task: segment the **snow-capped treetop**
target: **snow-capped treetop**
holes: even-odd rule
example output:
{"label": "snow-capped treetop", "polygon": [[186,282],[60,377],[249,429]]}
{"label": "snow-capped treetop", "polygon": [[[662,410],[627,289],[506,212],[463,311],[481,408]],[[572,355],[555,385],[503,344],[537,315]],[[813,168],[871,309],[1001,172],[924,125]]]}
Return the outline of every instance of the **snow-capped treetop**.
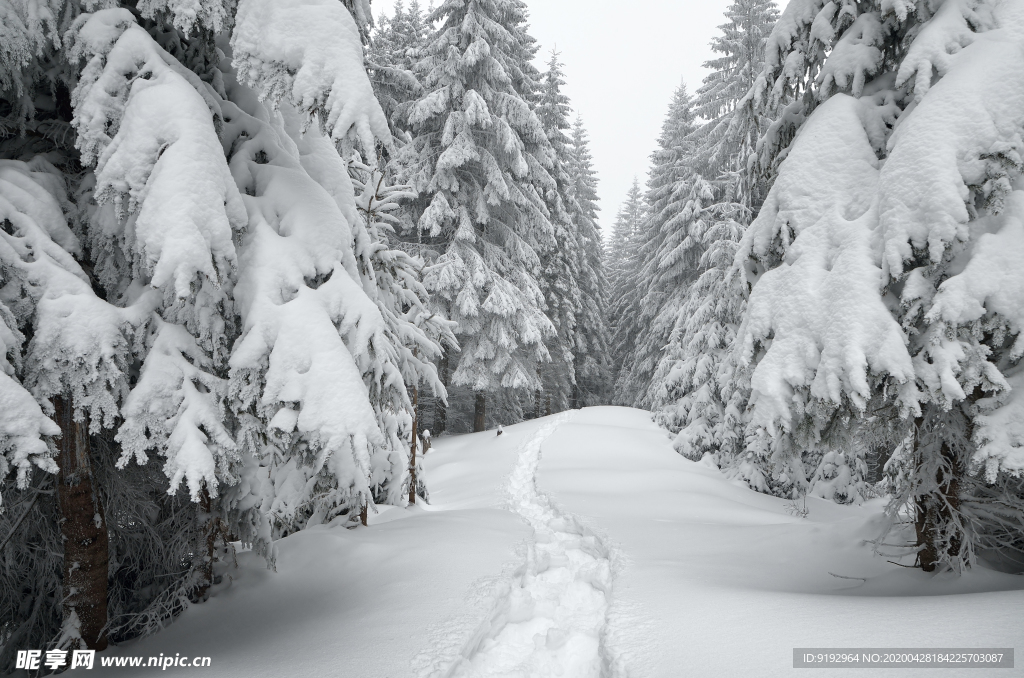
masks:
{"label": "snow-capped treetop", "polygon": [[444,240],[446,251],[426,272],[428,286],[450,309],[450,317],[459,323],[462,349],[453,382],[480,390],[503,388],[538,388],[536,365],[549,357],[542,340],[554,330],[542,311],[545,302],[537,283],[540,261],[537,253],[552,241],[553,233],[545,198],[558,188],[549,171],[553,168],[553,153],[541,123],[528,103],[536,85],[529,83],[528,65],[523,61],[531,51],[524,38],[522,6],[512,0],[446,0],[428,19],[442,23],[418,66],[426,93],[409,107],[408,122],[414,133],[414,141],[403,149],[403,163],[410,168],[407,181],[420,195],[418,226],[424,234]]}
{"label": "snow-capped treetop", "polygon": [[632,309],[635,327],[625,330],[636,335],[626,341],[619,335],[620,346],[628,347],[626,360],[618,377],[616,391],[621,401],[638,406],[650,406],[647,397],[653,374],[674,325],[676,305],[688,284],[696,279],[699,256],[699,242],[690,235],[690,227],[712,200],[711,187],[698,174],[693,162],[695,119],[691,99],[684,82],[675,91],[658,140],[658,147],[653,154],[646,201],[650,210],[641,232],[635,275],[639,306]]}
{"label": "snow-capped treetop", "polygon": [[598,181],[597,173],[593,168],[593,160],[589,145],[589,136],[581,117],[577,116],[572,126],[570,161],[568,171],[573,181],[573,197],[580,206],[583,214],[596,225],[597,215],[599,211],[597,187]]}
{"label": "snow-capped treetop", "polygon": [[574,349],[576,357],[577,406],[595,405],[607,401],[611,373],[610,366],[611,356],[607,309],[608,301],[608,280],[603,238],[597,222],[598,211],[597,176],[593,168],[588,137],[581,118],[578,115],[572,127],[572,133],[567,155],[566,170],[569,177],[568,200],[571,218],[581,241],[582,256],[578,282],[582,295],[582,309],[578,318]]}
{"label": "snow-capped treetop", "polygon": [[725,194],[726,199],[737,201],[750,210],[763,199],[766,188],[760,185],[751,171],[757,144],[767,125],[767,117],[755,101],[755,84],[764,67],[765,44],[778,14],[773,0],[735,0],[724,13],[729,21],[719,27],[720,33],[712,40],[711,47],[719,56],[703,64],[711,70],[694,96],[694,112],[705,121],[696,132],[694,160],[704,175],[711,180],[723,179],[729,190]]}
{"label": "snow-capped treetop", "polygon": [[544,73],[541,85],[540,98],[537,105],[536,112],[546,132],[549,141],[557,153],[569,144],[570,140],[565,132],[570,126],[569,118],[571,109],[569,105],[569,98],[561,91],[565,84],[564,75],[558,51],[553,50],[547,64],[548,68]]}

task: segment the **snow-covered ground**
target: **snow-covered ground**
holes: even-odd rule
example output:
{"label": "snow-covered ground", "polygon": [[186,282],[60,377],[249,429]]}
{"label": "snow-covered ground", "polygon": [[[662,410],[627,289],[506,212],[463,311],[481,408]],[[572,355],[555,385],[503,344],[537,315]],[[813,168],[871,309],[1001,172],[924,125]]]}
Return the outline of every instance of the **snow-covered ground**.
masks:
{"label": "snow-covered ground", "polygon": [[[809,498],[805,518],[785,501],[757,494],[724,479],[716,469],[680,458],[646,412],[605,406],[545,418],[491,432],[439,439],[424,461],[432,504],[409,509],[383,508],[367,528],[316,527],[281,541],[277,573],[268,572],[254,554],[241,553],[229,584],[156,636],[113,649],[107,655],[144,656],[170,655],[211,656],[211,669],[167,669],[168,673],[226,676],[343,676],[347,678],[577,676],[845,676],[845,670],[792,669],[793,647],[1024,647],[1024,578],[978,568],[961,577],[931,576],[877,558],[865,540],[877,537],[882,501],[851,509]],[[871,676],[1013,675],[1022,669],[872,669]],[[97,675],[150,675],[157,669],[99,668]]]}

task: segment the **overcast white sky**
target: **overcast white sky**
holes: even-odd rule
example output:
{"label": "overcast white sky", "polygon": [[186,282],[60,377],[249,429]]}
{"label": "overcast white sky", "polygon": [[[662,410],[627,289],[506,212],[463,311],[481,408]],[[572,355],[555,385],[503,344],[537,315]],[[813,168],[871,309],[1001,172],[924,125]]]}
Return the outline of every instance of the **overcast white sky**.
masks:
{"label": "overcast white sky", "polygon": [[[566,92],[588,129],[600,183],[601,225],[607,233],[635,175],[644,183],[650,157],[674,88],[684,79],[691,92],[699,86],[706,72],[700,65],[712,57],[708,43],[724,20],[723,12],[731,0],[526,0],[531,12],[531,33],[543,47],[539,58],[546,60],[551,49],[556,46],[566,67]],[[391,13],[394,0],[373,0],[374,13]]]}

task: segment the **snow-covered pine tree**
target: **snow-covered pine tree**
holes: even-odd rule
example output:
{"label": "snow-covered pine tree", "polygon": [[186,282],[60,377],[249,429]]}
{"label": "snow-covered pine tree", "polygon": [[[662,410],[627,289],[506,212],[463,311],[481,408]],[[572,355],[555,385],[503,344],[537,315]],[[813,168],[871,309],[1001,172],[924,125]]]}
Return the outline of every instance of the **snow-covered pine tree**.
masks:
{"label": "snow-covered pine tree", "polygon": [[555,330],[543,311],[545,300],[536,280],[540,272],[537,251],[553,239],[553,231],[538,184],[553,189],[551,150],[541,125],[525,97],[530,95],[516,88],[522,81],[524,47],[516,37],[517,28],[524,18],[520,5],[512,0],[446,0],[427,19],[440,25],[420,63],[426,93],[410,107],[407,119],[415,139],[402,150],[409,182],[419,195],[415,205],[419,230],[445,251],[426,271],[425,280],[437,303],[459,327],[460,354],[451,357],[451,385],[473,390],[475,397],[474,429],[484,428],[487,394],[499,391],[532,393],[541,386],[537,367],[549,358],[544,341]]}
{"label": "snow-covered pine tree", "polygon": [[[640,256],[644,225],[648,211],[638,180],[635,178],[617,215],[611,237],[607,244],[607,252],[609,292],[609,322],[611,337],[612,377],[620,374],[641,329],[638,323],[634,322],[635,312],[643,295],[639,273],[642,267]],[[618,396],[617,392],[613,392],[613,404],[626,405]]]}
{"label": "snow-covered pine tree", "polygon": [[692,101],[684,83],[675,90],[658,142],[658,148],[653,154],[646,201],[649,206],[649,215],[643,224],[639,254],[640,268],[637,274],[638,305],[633,308],[629,322],[619,328],[624,332],[617,335],[616,344],[624,350],[625,359],[616,378],[615,397],[618,402],[640,407],[651,406],[649,390],[658,364],[668,343],[686,289],[697,277],[701,249],[699,241],[692,236],[690,229],[695,222],[705,217],[705,207],[714,201],[712,186],[697,173],[693,164],[691,136],[695,128]]}
{"label": "snow-covered pine tree", "polygon": [[764,182],[753,170],[757,143],[764,133],[769,122],[763,110],[755,104],[754,85],[764,66],[767,39],[778,17],[775,0],[734,0],[725,11],[727,22],[719,26],[720,33],[711,40],[711,50],[719,55],[703,65],[710,71],[693,97],[694,113],[704,121],[695,134],[695,161],[705,176],[718,182],[725,180],[729,185],[723,192],[724,199],[738,203],[755,214],[766,193]]}
{"label": "snow-covered pine tree", "polygon": [[425,387],[432,397],[445,401],[448,396],[433,364],[441,357],[442,344],[450,349],[457,349],[453,323],[430,311],[427,291],[421,281],[422,259],[390,246],[389,242],[400,223],[397,213],[405,202],[415,197],[407,185],[387,185],[385,173],[382,169],[364,164],[356,156],[348,162],[356,190],[356,205],[362,219],[354,223],[355,252],[366,294],[376,303],[384,322],[383,341],[372,347],[377,360],[365,362],[364,375],[381,430],[390,441],[380,450],[371,473],[371,486],[375,491],[375,501],[401,505],[400,496],[414,497],[410,490],[426,498],[426,488],[420,468],[421,458],[415,454],[423,446],[418,438],[422,429],[410,397],[410,388],[419,398],[419,390]]}
{"label": "snow-covered pine tree", "polygon": [[675,449],[694,460],[713,451],[722,465],[739,474],[758,489],[767,490],[764,471],[736,454],[743,446],[742,414],[746,404],[745,372],[729,357],[745,303],[739,276],[729,274],[738,241],[764,197],[763,184],[751,169],[757,141],[767,128],[763,113],[753,104],[753,85],[763,69],[765,42],[778,14],[771,0],[735,0],[725,12],[729,21],[718,28],[722,32],[711,41],[712,50],[721,56],[704,64],[711,71],[694,97],[694,109],[705,121],[694,133],[694,163],[714,185],[715,201],[693,235],[701,242],[700,278],[686,290],[673,333],[652,383],[651,402],[657,408],[656,419],[675,434]]}
{"label": "snow-covered pine tree", "polygon": [[583,304],[579,281],[584,263],[583,242],[572,215],[580,212],[581,207],[570,203],[573,198],[571,180],[568,170],[570,163],[570,138],[565,134],[569,126],[569,98],[561,92],[565,82],[558,52],[552,51],[541,84],[538,103],[535,110],[554,153],[552,174],[557,188],[546,195],[550,216],[555,232],[555,240],[540,252],[542,270],[540,281],[547,307],[547,315],[556,330],[546,343],[552,360],[541,367],[543,388],[540,403],[534,404],[538,415],[562,411],[570,407],[577,385],[575,362],[577,331]]}
{"label": "snow-covered pine tree", "polygon": [[[289,52],[268,49],[267,26],[279,23],[278,12],[295,12],[295,8],[264,5],[261,14],[240,14],[232,40],[240,75],[280,106],[280,129],[262,122],[263,112],[246,101],[235,107],[231,132],[239,144],[230,159],[234,175],[250,196],[250,232],[257,234],[242,246],[283,274],[279,280],[241,276],[238,286],[251,285],[242,317],[248,328],[232,358],[232,371],[249,440],[256,467],[251,468],[237,499],[243,526],[265,546],[274,535],[334,518],[370,501],[375,488],[388,488],[395,497],[402,483],[388,474],[404,476],[408,438],[397,451],[392,448],[402,431],[400,402],[408,402],[400,379],[423,365],[410,358],[413,346],[423,342],[425,353],[434,354],[426,337],[404,318],[390,326],[380,310],[390,297],[408,303],[401,287],[381,290],[389,282],[385,271],[373,267],[377,243],[362,227],[347,169],[334,146],[352,135],[372,158],[375,139],[389,140],[386,122],[363,71],[351,15],[340,11],[323,18],[308,12],[307,50],[332,54],[329,71],[304,73]],[[266,333],[280,327],[288,333],[268,343]],[[282,32],[274,37],[283,46],[298,34]],[[342,43],[328,37],[330,32],[349,37]],[[306,118],[313,102],[313,124]],[[260,447],[261,435],[272,444]],[[254,218],[267,226],[252,227]],[[353,375],[367,382],[352,384]],[[254,508],[246,494],[257,498]],[[407,309],[391,309],[400,316]]]}
{"label": "snow-covered pine tree", "polygon": [[574,364],[576,383],[573,399],[573,407],[591,406],[606,403],[610,397],[611,356],[607,309],[608,287],[603,240],[597,220],[598,210],[597,177],[589,147],[589,139],[582,120],[578,115],[572,127],[571,146],[566,170],[570,179],[568,203],[571,217],[581,243],[581,255],[578,282],[581,294],[581,309],[577,321],[574,344]]}
{"label": "snow-covered pine tree", "polygon": [[[1,52],[3,137],[0,141],[0,270],[4,400],[12,405],[0,412],[5,536],[0,582],[5,668],[18,648],[103,644],[101,629],[118,641],[156,630],[210,585],[213,552],[225,516],[232,532],[268,552],[273,536],[359,508],[376,492],[396,496],[407,476],[407,438],[394,448],[408,414],[404,380],[419,373],[429,380],[436,342],[427,336],[444,322],[419,318],[423,292],[408,261],[394,262],[360,219],[347,169],[336,147],[358,144],[372,157],[375,142],[389,143],[388,127],[363,70],[359,28],[344,4],[312,0],[216,2],[147,2],[82,14],[79,2],[3,6],[5,38]],[[71,549],[86,523],[96,534],[88,554]],[[226,47],[229,31],[238,76],[217,46]],[[55,486],[76,489],[68,506]],[[351,8],[367,17],[368,2],[357,0]],[[53,410],[60,426],[39,417]],[[62,432],[57,450],[48,439]],[[60,556],[81,566],[63,567]]]}
{"label": "snow-covered pine tree", "polygon": [[[57,424],[38,431],[33,447],[46,446],[38,434],[58,435],[56,459],[36,460],[43,473],[33,473],[27,463],[33,455],[17,455],[18,478],[10,487],[4,467],[4,494],[14,512],[3,515],[6,523],[0,596],[5,622],[0,666],[9,667],[19,643],[37,647],[50,643],[101,648],[116,629],[108,626],[109,614],[128,612],[117,577],[108,591],[108,574],[122,575],[162,549],[145,537],[135,543],[145,551],[129,564],[118,560],[127,532],[123,521],[134,522],[151,507],[137,504],[108,522],[108,508],[122,497],[103,476],[116,459],[95,447],[116,423],[129,385],[130,335],[137,335],[150,316],[151,297],[122,310],[101,299],[105,292],[95,277],[81,226],[86,216],[81,180],[83,176],[73,144],[70,91],[77,68],[58,37],[75,28],[78,4],[41,8],[36,5],[5,6],[4,27],[28,35],[45,29],[46,39],[27,39],[36,48],[21,54],[17,62],[5,63],[0,113],[22,133],[0,142],[3,178],[0,189],[5,234],[3,272],[4,304],[13,312],[14,330],[30,329],[31,340],[26,347],[17,335],[5,337],[6,348],[22,371],[11,374],[29,387],[43,411],[53,414]],[[173,526],[184,539],[155,554],[162,561],[147,574],[179,571],[194,547],[195,512],[185,511],[183,524]],[[20,449],[30,442],[23,436],[34,421],[25,404],[13,398],[3,412],[20,418]],[[169,533],[151,522],[152,534],[167,539]],[[140,577],[135,583],[145,587],[153,581]]]}
{"label": "snow-covered pine tree", "polygon": [[[99,649],[106,647],[108,544],[99,485],[93,465],[89,435],[114,424],[127,384],[128,342],[124,334],[134,318],[99,299],[72,254],[82,254],[80,241],[69,228],[64,210],[72,208],[63,176],[55,167],[39,156],[29,162],[0,159],[0,274],[3,278],[5,335],[5,405],[0,419],[4,432],[3,480],[15,469],[14,487],[5,487],[6,498],[19,517],[5,535],[5,572],[2,598],[9,612],[23,604],[26,592],[37,606],[36,611],[9,632],[36,641],[41,631],[61,630],[68,642]],[[53,547],[57,558],[16,551],[27,542]],[[37,519],[43,515],[53,516],[49,525],[20,525],[25,517]],[[48,585],[55,581],[66,593],[53,601]],[[53,456],[43,436],[60,436]],[[26,347],[22,327],[33,336]],[[37,577],[42,585],[22,579],[27,575]],[[41,494],[49,495],[35,511]],[[37,609],[49,597],[48,609]],[[44,413],[54,416],[52,421],[41,418]]]}
{"label": "snow-covered pine tree", "polygon": [[893,483],[892,516],[905,505],[913,509],[920,566],[926,570],[969,565],[978,548],[1021,548],[1006,525],[1022,526],[1021,439],[1017,424],[1022,280],[1013,257],[1021,242],[1020,146],[1024,89],[1016,74],[1022,68],[1020,3],[947,1],[942,3],[829,3],[801,0],[788,5],[771,36],[759,94],[767,105],[793,95],[786,117],[765,136],[766,157],[778,159],[778,177],[758,217],[744,236],[737,258],[752,288],[739,342],[742,357],[753,365],[751,451],[768,458],[795,485],[815,480],[810,490],[848,500],[855,498],[862,480],[861,454],[852,442],[866,431],[881,432],[894,453],[886,467]]}
{"label": "snow-covered pine tree", "polygon": [[[655,420],[675,434],[674,447],[681,454],[695,460],[708,453],[716,453],[721,466],[731,466],[743,444],[743,414],[746,403],[746,391],[731,356],[736,333],[745,304],[736,276],[730,274],[746,214],[734,204],[725,203],[709,206],[703,216],[692,223],[692,234],[703,249],[700,260],[701,276],[686,290],[670,339],[653,378],[649,397],[655,409]],[[754,468],[743,467],[733,470],[759,489],[767,490],[762,473]]]}
{"label": "snow-covered pine tree", "polygon": [[415,99],[421,92],[421,87],[414,71],[430,32],[423,10],[417,0],[412,0],[407,9],[401,1],[396,3],[392,17],[382,16],[372,35],[366,56],[367,66],[376,95],[394,131],[398,133],[399,110],[403,105]]}

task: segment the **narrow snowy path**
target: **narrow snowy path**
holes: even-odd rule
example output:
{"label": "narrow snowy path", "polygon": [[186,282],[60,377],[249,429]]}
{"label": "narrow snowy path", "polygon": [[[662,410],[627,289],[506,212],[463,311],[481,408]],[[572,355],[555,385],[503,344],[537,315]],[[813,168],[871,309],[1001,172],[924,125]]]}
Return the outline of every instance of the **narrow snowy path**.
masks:
{"label": "narrow snowy path", "polygon": [[534,677],[597,678],[607,674],[603,642],[612,576],[608,551],[596,536],[586,534],[573,518],[563,514],[537,489],[536,478],[543,442],[573,414],[567,413],[552,419],[521,447],[510,478],[508,490],[511,508],[529,523],[534,532],[525,562],[507,596],[499,600],[492,618],[449,675],[458,678]]}

